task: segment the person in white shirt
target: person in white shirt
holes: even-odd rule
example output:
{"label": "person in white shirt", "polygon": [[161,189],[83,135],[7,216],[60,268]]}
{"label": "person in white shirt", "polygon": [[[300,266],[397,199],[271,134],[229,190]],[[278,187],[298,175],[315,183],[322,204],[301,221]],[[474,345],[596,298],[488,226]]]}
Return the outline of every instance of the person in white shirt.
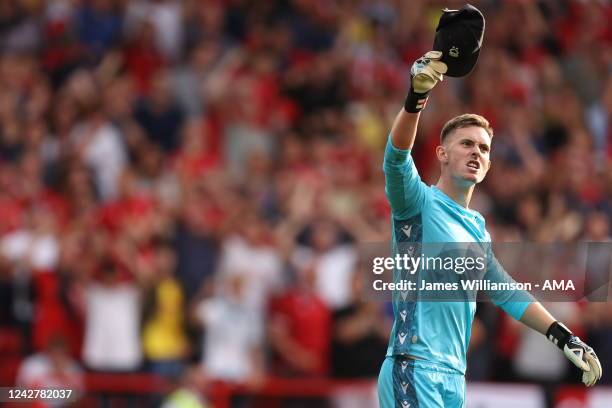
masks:
{"label": "person in white shirt", "polygon": [[103,263],[101,272],[102,276],[99,282],[93,281],[88,284],[86,290],[85,320],[86,324],[83,351],[83,360],[89,369],[103,371],[131,371],[139,368],[142,361],[142,352],[140,334],[141,298],[140,288],[134,283],[121,281],[115,265],[110,260]]}
{"label": "person in white shirt", "polygon": [[194,317],[204,328],[203,359],[202,363],[205,374],[210,378],[219,379],[241,383],[256,381],[261,375],[262,359],[261,349],[263,341],[262,323],[258,312],[245,300],[246,288],[246,279],[240,275],[233,275],[224,279],[216,289],[216,293],[212,298],[206,299],[197,304],[194,311]]}

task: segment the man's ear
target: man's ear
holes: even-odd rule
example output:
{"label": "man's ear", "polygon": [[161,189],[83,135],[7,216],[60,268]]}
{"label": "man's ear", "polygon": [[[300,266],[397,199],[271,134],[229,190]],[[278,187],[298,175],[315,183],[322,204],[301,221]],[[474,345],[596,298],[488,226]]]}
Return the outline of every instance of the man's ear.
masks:
{"label": "man's ear", "polygon": [[436,155],[439,161],[443,164],[444,164],[448,163],[449,159],[448,160],[448,155],[444,146],[442,145],[440,145],[436,147]]}

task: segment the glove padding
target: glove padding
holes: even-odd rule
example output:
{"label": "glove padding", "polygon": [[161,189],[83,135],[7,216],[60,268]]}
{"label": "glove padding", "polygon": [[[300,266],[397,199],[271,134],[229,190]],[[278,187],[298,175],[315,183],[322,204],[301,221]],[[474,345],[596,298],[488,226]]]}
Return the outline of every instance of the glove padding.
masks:
{"label": "glove padding", "polygon": [[416,61],[411,68],[411,80],[413,89],[417,93],[428,93],[438,82],[443,80],[443,76],[447,71],[447,67],[445,63],[441,62],[442,52],[438,51],[430,51]]}
{"label": "glove padding", "polygon": [[597,356],[592,348],[584,343],[578,336],[572,336],[567,342],[563,349],[564,354],[571,362],[582,370],[583,370],[582,381],[586,386],[591,387],[602,377],[602,368]]}
{"label": "glove padding", "polygon": [[442,52],[438,51],[430,51],[415,61],[410,70],[411,78],[411,87],[405,103],[405,111],[414,113],[418,112],[424,108],[427,100],[428,94],[438,82],[443,80],[443,74],[447,72],[447,67],[445,63],[441,62]]}
{"label": "glove padding", "polygon": [[558,346],[564,353],[567,358],[575,365],[583,371],[582,382],[588,387],[592,386],[602,377],[602,369],[601,364],[594,350],[571,332],[566,326],[559,322],[554,322],[548,330],[546,335],[548,339]]}

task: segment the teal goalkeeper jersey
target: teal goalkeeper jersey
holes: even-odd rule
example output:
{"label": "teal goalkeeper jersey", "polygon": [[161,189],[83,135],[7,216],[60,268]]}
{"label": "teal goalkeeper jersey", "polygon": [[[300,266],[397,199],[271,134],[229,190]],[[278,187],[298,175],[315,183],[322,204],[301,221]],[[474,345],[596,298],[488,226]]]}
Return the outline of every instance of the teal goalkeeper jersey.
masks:
{"label": "teal goalkeeper jersey", "polygon": [[[386,193],[391,206],[393,249],[396,254],[402,241],[418,243],[423,245],[441,243],[490,243],[490,236],[485,227],[485,220],[479,213],[461,206],[436,187],[427,185],[420,179],[409,150],[401,150],[394,147],[389,137],[386,148],[383,167],[386,180]],[[403,298],[394,293],[393,300],[394,322],[387,352],[387,356],[409,355],[443,365],[464,374],[466,369],[466,357],[476,305],[476,301],[419,301]],[[533,298],[524,291],[489,291],[485,294],[499,307],[516,319],[520,319]],[[514,282],[490,252],[487,257],[485,278],[497,282]]]}

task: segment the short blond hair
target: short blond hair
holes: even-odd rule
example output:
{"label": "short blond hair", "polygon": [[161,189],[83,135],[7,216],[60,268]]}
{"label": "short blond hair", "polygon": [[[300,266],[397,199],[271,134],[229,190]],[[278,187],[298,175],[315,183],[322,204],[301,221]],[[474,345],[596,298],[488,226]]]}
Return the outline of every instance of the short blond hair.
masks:
{"label": "short blond hair", "polygon": [[446,122],[441,131],[440,137],[441,143],[455,130],[460,128],[464,128],[474,126],[482,128],[486,131],[491,138],[493,138],[493,130],[489,123],[487,119],[480,115],[468,113],[469,114],[463,114],[455,117]]}

